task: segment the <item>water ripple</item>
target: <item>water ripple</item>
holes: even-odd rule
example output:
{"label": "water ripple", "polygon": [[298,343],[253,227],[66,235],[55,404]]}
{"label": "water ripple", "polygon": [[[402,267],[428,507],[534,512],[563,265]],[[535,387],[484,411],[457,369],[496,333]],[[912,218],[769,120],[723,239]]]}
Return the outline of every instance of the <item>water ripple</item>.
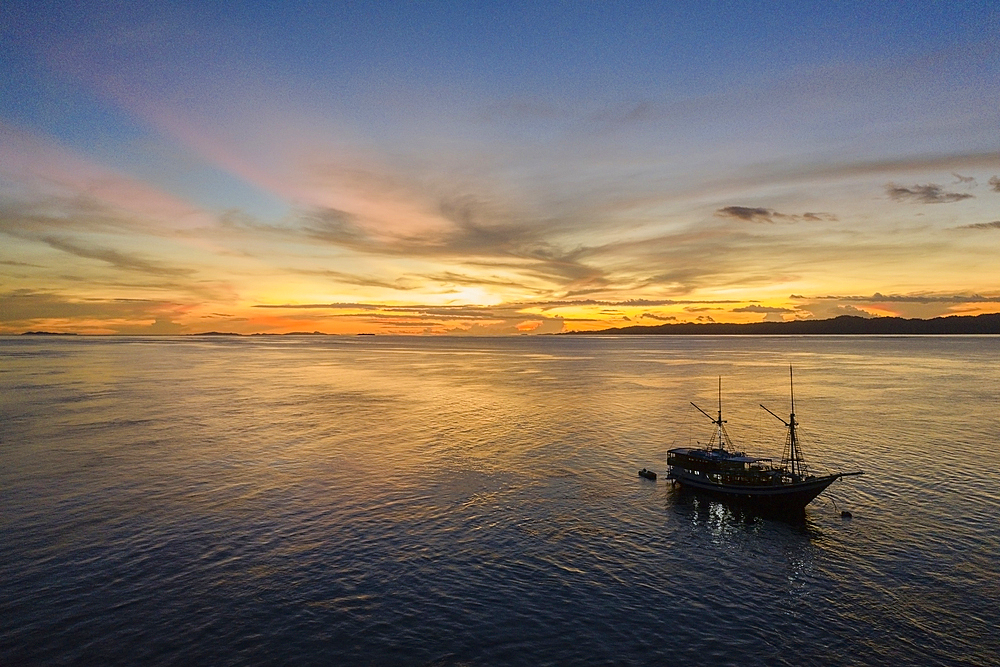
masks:
{"label": "water ripple", "polygon": [[[493,664],[990,665],[1000,651],[998,487],[998,338],[533,338],[478,340],[312,338],[0,340],[0,526],[0,664]],[[639,466],[661,470],[665,448],[705,438],[712,427],[687,402],[712,404],[718,375],[723,375],[728,420],[748,449],[780,447],[782,432],[761,418],[757,403],[784,406],[787,362],[796,364],[796,403],[810,462],[818,467],[863,467],[867,475],[838,481],[796,524],[766,519],[635,477]],[[838,508],[851,508],[856,518],[841,520]]]}

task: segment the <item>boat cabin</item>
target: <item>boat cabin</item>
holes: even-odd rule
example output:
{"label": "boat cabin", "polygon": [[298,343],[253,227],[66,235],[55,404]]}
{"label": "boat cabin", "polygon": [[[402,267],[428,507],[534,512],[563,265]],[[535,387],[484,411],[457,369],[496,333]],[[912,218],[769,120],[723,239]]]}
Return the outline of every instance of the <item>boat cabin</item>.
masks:
{"label": "boat cabin", "polygon": [[722,449],[677,448],[668,451],[667,462],[670,477],[675,480],[696,479],[713,484],[719,484],[751,486],[780,484],[784,476],[781,470],[774,468],[771,464],[771,459],[748,456],[742,452],[732,452]]}
{"label": "boat cabin", "polygon": [[770,463],[770,459],[751,457],[742,452],[731,452],[721,449],[676,448],[668,451],[667,462],[669,466],[675,466],[691,470],[710,472],[747,470],[753,467],[761,468],[752,464]]}

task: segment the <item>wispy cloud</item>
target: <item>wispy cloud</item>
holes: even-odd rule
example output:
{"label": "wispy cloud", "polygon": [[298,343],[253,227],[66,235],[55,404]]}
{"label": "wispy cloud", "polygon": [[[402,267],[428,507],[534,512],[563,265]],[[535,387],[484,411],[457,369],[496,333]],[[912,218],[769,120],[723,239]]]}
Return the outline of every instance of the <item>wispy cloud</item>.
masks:
{"label": "wispy cloud", "polygon": [[969,193],[951,192],[944,190],[942,186],[936,184],[916,185],[908,188],[890,183],[886,187],[886,193],[895,201],[914,201],[926,204],[950,203],[972,198],[975,196]]}
{"label": "wispy cloud", "polygon": [[762,222],[773,223],[777,221],[810,221],[814,222],[827,221],[834,221],[838,218],[834,215],[827,213],[806,212],[802,214],[791,214],[781,213],[772,209],[759,207],[727,206],[716,211],[717,216],[752,222]]}
{"label": "wispy cloud", "polygon": [[29,201],[7,198],[0,201],[0,233],[22,238],[31,238],[61,230],[71,230],[75,232],[119,232],[128,230],[137,231],[142,225],[137,221],[123,217],[90,196],[47,196]]}
{"label": "wispy cloud", "polygon": [[1000,177],[996,176],[992,176],[988,182],[991,188],[995,192],[1000,192]]}
{"label": "wispy cloud", "polygon": [[11,260],[0,260],[0,265],[19,267],[30,268],[43,268],[41,265]]}
{"label": "wispy cloud", "polygon": [[956,227],[956,229],[976,229],[983,230],[1000,229],[1000,220],[994,221],[977,223],[973,223]]}
{"label": "wispy cloud", "polygon": [[566,321],[583,321],[578,318],[566,318],[559,314],[546,314],[543,309],[523,304],[503,304],[495,306],[455,305],[402,305],[359,303],[325,303],[321,304],[257,304],[254,308],[287,310],[324,311],[310,318],[318,322],[328,319],[362,320],[372,325],[385,326],[406,333],[418,333],[426,329],[426,333],[461,333],[465,335],[499,335],[531,331],[535,333],[555,333],[562,331]]}
{"label": "wispy cloud", "polygon": [[313,210],[301,217],[301,231],[307,236],[318,241],[348,248],[371,251],[376,248],[382,247],[386,244],[373,238],[355,216],[345,211],[331,208]]}
{"label": "wispy cloud", "polygon": [[186,307],[171,301],[143,299],[115,299],[81,298],[58,291],[46,290],[19,289],[0,294],[0,324],[8,331],[23,330],[40,326],[51,326],[57,330],[69,327],[73,330],[102,330],[106,332],[130,333],[177,333],[182,327],[171,322],[172,318],[184,313]]}
{"label": "wispy cloud", "polygon": [[514,302],[496,306],[450,305],[396,305],[381,303],[341,302],[317,303],[290,303],[256,304],[253,308],[268,309],[293,309],[350,310],[378,311],[389,310],[399,312],[432,312],[453,315],[480,315],[501,312],[519,312],[530,309],[550,310],[563,307],[634,308],[639,307],[679,306],[703,306],[707,309],[741,302],[734,300],[675,300],[671,299],[657,300],[642,299],[611,301],[589,299],[569,300],[558,300],[549,300]]}
{"label": "wispy cloud", "polygon": [[[606,270],[584,260],[598,250],[581,245],[566,250],[545,239],[553,230],[545,221],[525,222],[502,208],[471,197],[443,199],[440,204],[441,219],[449,223],[440,228],[417,235],[386,233],[372,227],[353,214],[338,209],[320,209],[304,214],[297,225],[270,228],[272,232],[287,237],[299,236],[366,255],[414,258],[431,261],[457,261],[467,265],[504,269],[522,276],[548,283],[550,290],[561,290],[568,294],[584,294],[602,289],[610,284]],[[509,281],[508,286],[523,284],[523,281]],[[488,284],[483,278],[477,278],[479,284]],[[494,281],[498,286],[505,281]]]}
{"label": "wispy cloud", "polygon": [[339,271],[322,269],[312,269],[290,268],[284,272],[329,279],[338,284],[345,284],[366,287],[374,287],[394,290],[407,291],[415,289],[422,285],[412,284],[407,284],[404,279],[398,279],[394,281],[390,281],[370,276],[362,276]]}
{"label": "wispy cloud", "polygon": [[818,178],[841,178],[878,177],[886,174],[901,173],[922,173],[963,169],[993,169],[1000,158],[1000,151],[992,151],[972,151],[925,155],[911,155],[881,159],[842,161],[801,165],[784,165],[772,171],[765,171],[761,174],[770,182],[775,181],[814,180]]}
{"label": "wispy cloud", "polygon": [[583,299],[579,300],[547,300],[500,304],[492,306],[458,305],[402,305],[365,303],[256,304],[255,309],[297,312],[296,316],[320,323],[326,319],[359,321],[412,333],[415,326],[434,327],[437,333],[490,334],[515,333],[529,331],[536,333],[553,333],[561,331],[570,323],[591,325],[619,321],[632,321],[643,319],[663,322],[678,321],[678,316],[650,312],[647,308],[687,305],[695,310],[721,311],[729,301],[638,300],[608,301]]}
{"label": "wispy cloud", "polygon": [[761,313],[767,314],[774,313],[795,313],[794,309],[781,307],[763,306],[755,304],[746,306],[735,308],[730,312],[738,312]]}
{"label": "wispy cloud", "polygon": [[169,266],[153,260],[107,248],[99,248],[83,245],[66,238],[48,236],[41,239],[44,243],[55,249],[83,258],[101,261],[119,269],[159,276],[190,276],[195,272],[185,268]]}
{"label": "wispy cloud", "polygon": [[831,300],[845,302],[884,303],[975,303],[1000,302],[1000,296],[986,296],[978,294],[965,294],[939,295],[927,294],[907,295],[893,294],[887,295],[876,292],[870,296],[854,295],[837,295],[813,296],[791,295],[791,299],[822,300]]}
{"label": "wispy cloud", "polygon": [[715,211],[719,216],[754,222],[773,222],[774,211],[766,208],[735,206],[728,206]]}
{"label": "wispy cloud", "polygon": [[0,120],[0,181],[3,185],[1,216],[7,218],[16,217],[24,224],[55,224],[62,220],[80,226],[142,229],[148,232],[179,229],[209,224],[210,216],[199,208],[150,184],[96,163],[51,142],[19,131]]}

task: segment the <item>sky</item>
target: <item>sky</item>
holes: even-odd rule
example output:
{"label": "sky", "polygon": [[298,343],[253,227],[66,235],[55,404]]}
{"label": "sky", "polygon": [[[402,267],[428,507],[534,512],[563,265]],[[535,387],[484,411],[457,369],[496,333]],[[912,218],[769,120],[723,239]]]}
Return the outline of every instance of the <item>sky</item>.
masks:
{"label": "sky", "polygon": [[95,334],[268,333],[293,332],[482,335],[549,333],[677,322],[749,322],[825,318],[839,315],[929,317],[1000,312],[1000,4],[995,1],[935,2],[598,2],[131,2],[4,0],[0,22],[0,334],[37,330]]}

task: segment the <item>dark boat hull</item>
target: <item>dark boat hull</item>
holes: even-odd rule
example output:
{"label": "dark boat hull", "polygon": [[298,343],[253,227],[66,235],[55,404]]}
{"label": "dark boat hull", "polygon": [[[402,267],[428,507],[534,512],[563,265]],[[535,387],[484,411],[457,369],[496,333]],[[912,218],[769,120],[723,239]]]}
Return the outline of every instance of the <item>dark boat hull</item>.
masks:
{"label": "dark boat hull", "polygon": [[743,505],[767,511],[794,512],[800,511],[843,474],[829,475],[801,482],[790,484],[753,486],[745,485],[731,485],[715,483],[686,474],[673,474],[669,477],[683,488],[710,495]]}

